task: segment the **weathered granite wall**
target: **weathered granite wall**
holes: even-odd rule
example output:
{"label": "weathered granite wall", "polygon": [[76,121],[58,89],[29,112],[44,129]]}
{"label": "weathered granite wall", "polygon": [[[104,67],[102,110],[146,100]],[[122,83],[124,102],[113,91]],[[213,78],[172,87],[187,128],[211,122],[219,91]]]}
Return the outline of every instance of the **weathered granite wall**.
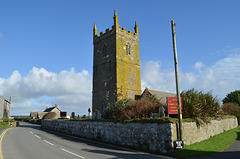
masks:
{"label": "weathered granite wall", "polygon": [[172,148],[171,131],[171,124],[169,123],[163,124],[151,123],[124,123],[102,122],[75,121],[53,120],[42,120],[42,128],[56,131],[62,133],[79,136],[92,139],[97,139],[98,141],[102,141],[120,145],[125,145],[143,149],[147,150],[151,150],[153,151],[157,150],[164,153],[168,152]]}
{"label": "weathered granite wall", "polygon": [[[183,138],[184,144],[188,145],[193,143],[202,141],[210,138],[215,135],[234,128],[238,126],[237,118],[225,118],[227,119],[215,120],[211,120],[211,122],[207,124],[203,124],[200,126],[197,125],[196,122],[189,122],[183,123]],[[177,133],[176,124],[173,124],[172,127],[172,139],[174,142],[177,138]]]}
{"label": "weathered granite wall", "polygon": [[[177,138],[176,128],[176,124],[168,123],[163,124],[151,123],[124,123],[102,122],[77,121],[51,120],[42,120],[42,128],[47,129],[53,130],[58,132],[88,138],[120,145],[125,145],[143,149],[146,150],[158,151],[164,153],[171,151],[173,147],[173,143]],[[224,131],[237,127],[237,118],[227,118],[229,119],[216,120],[212,120],[211,123],[200,126],[197,126],[196,122],[183,123],[183,139],[185,144],[190,144],[204,140],[209,138]]]}

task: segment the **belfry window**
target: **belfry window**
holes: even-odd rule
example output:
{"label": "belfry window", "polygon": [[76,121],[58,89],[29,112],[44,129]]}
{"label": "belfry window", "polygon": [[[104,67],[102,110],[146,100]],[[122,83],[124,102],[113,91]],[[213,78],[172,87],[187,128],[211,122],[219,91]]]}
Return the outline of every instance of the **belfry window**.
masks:
{"label": "belfry window", "polygon": [[126,55],[130,55],[131,53],[131,46],[129,42],[126,46]]}

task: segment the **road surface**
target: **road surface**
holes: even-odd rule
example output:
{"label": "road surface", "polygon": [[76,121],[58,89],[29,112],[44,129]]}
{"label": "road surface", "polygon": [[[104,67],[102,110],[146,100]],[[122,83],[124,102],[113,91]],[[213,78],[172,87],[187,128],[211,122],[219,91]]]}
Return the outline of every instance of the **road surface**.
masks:
{"label": "road surface", "polygon": [[40,126],[27,123],[21,122],[21,126],[19,127],[8,130],[4,136],[1,144],[3,157],[5,159],[148,159],[171,158],[169,157],[160,156],[145,154],[138,152],[127,150],[113,146],[109,145],[68,136],[43,130],[40,129]]}

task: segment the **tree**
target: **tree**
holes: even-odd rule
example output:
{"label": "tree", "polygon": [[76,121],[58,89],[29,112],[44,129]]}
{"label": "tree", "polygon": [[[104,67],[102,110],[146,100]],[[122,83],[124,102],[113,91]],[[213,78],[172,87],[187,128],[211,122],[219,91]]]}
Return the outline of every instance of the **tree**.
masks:
{"label": "tree", "polygon": [[224,112],[224,113],[228,115],[232,115],[239,116],[240,114],[240,108],[237,103],[226,103],[224,104],[223,104],[221,108]]}
{"label": "tree", "polygon": [[239,107],[240,105],[240,90],[236,90],[236,91],[231,92],[227,94],[225,98],[222,100],[223,104],[228,103],[237,103]]}

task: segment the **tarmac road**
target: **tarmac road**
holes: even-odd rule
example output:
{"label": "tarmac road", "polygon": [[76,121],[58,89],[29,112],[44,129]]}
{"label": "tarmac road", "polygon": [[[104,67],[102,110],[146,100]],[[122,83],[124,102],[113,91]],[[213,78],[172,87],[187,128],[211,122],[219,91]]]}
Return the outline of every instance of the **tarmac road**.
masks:
{"label": "tarmac road", "polygon": [[145,154],[138,152],[120,148],[114,146],[77,138],[59,134],[57,133],[41,130],[39,126],[23,122],[21,122],[19,127],[8,130],[4,136],[1,144],[3,157],[5,159],[160,159],[158,158],[166,159],[171,157],[159,156],[155,155]]}

